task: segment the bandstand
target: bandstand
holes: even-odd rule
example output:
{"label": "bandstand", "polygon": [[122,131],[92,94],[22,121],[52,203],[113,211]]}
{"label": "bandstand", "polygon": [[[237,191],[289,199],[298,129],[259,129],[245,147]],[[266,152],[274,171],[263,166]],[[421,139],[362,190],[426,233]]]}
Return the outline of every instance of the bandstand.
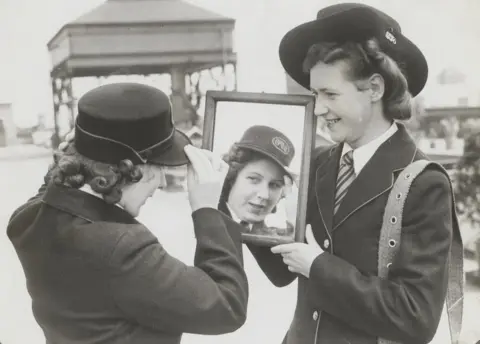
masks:
{"label": "bandstand", "polygon": [[181,0],[109,0],[73,21],[64,25],[47,44],[51,56],[52,68],[50,73],[53,98],[55,133],[52,139],[53,147],[57,146],[61,138],[74,126],[76,99],[72,85],[73,78],[94,77],[99,78],[99,83],[111,76],[126,75],[138,75],[147,77],[160,76],[169,76],[169,90],[161,89],[170,94],[173,108],[174,120],[179,128],[187,131],[199,121],[198,112],[206,89],[236,90],[236,64],[237,58],[233,48],[233,36],[235,20],[214,13]]}

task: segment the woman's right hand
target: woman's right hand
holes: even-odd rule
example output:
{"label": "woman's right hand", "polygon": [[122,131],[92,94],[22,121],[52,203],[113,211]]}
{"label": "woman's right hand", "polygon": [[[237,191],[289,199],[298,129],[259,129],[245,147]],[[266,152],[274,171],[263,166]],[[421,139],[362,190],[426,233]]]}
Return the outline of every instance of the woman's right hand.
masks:
{"label": "woman's right hand", "polygon": [[191,145],[187,145],[184,150],[190,161],[187,171],[187,184],[190,204],[193,212],[201,208],[212,208],[217,209],[225,178],[229,167],[227,163],[210,151],[197,148]]}

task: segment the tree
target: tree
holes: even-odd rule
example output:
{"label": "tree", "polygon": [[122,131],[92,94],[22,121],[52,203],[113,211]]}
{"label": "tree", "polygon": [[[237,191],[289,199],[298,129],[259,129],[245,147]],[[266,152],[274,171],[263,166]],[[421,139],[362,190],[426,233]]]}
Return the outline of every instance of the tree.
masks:
{"label": "tree", "polygon": [[464,152],[457,165],[455,176],[455,186],[456,200],[459,214],[463,215],[468,220],[475,226],[480,226],[480,131],[471,134],[465,139]]}
{"label": "tree", "polygon": [[[469,135],[465,140],[464,153],[457,165],[454,181],[455,187],[454,189],[458,214],[464,217],[471,226],[477,230],[480,228],[480,131],[478,130]],[[477,271],[470,275],[473,282],[480,285],[480,234],[476,239],[475,248],[477,257],[478,267]],[[467,273],[467,278],[470,276]]]}

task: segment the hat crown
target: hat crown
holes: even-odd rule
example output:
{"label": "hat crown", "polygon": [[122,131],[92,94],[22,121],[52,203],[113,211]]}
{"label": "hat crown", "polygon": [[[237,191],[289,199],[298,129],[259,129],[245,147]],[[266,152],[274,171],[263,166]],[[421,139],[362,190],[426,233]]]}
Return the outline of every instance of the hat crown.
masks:
{"label": "hat crown", "polygon": [[373,24],[379,25],[379,24],[383,23],[385,27],[397,32],[401,32],[401,28],[398,22],[394,19],[385,13],[373,7],[364,4],[354,3],[340,3],[323,8],[317,12],[317,20],[322,20],[336,15],[343,14],[354,9],[357,16],[359,15],[359,11],[363,11],[366,15],[376,19],[376,20]]}
{"label": "hat crown", "polygon": [[125,158],[136,164],[145,163],[161,155],[172,147],[176,133],[173,121],[170,101],[167,95],[158,89],[143,84],[133,83],[116,83],[98,87],[86,93],[78,102],[78,115],[76,121],[75,145],[79,154],[96,161],[116,164]]}
{"label": "hat crown", "polygon": [[173,129],[173,123],[170,100],[167,95],[158,89],[147,85],[135,83],[115,83],[101,86],[90,91],[81,97],[78,103],[78,115],[77,122],[80,127],[92,134],[114,140],[122,143],[140,151],[149,147],[168,137]]}
{"label": "hat crown", "polygon": [[288,167],[290,164],[295,154],[295,149],[293,144],[287,136],[281,132],[268,126],[257,125],[249,128],[245,131],[241,139],[235,144],[239,147],[242,147],[254,150],[263,154],[271,158],[284,167]]}

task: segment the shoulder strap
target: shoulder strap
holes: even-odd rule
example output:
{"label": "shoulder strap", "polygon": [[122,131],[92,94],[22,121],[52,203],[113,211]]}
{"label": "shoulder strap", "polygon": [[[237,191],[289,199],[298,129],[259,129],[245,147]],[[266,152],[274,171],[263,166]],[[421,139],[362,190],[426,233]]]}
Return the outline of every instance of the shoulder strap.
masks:
{"label": "shoulder strap", "polygon": [[[425,160],[419,160],[412,163],[403,170],[398,177],[389,195],[384,214],[382,227],[380,235],[378,262],[378,276],[384,278],[388,278],[388,271],[391,264],[394,260],[400,246],[403,210],[407,196],[413,182],[418,175],[430,165],[434,165],[448,177],[448,173],[440,164]],[[446,300],[446,309],[448,317],[449,327],[452,343],[456,343],[459,337],[461,328],[463,305],[463,245],[456,212],[455,200],[453,198],[452,207],[453,234],[449,257],[448,268],[449,273],[448,278],[448,284]],[[395,342],[379,339],[378,344],[392,344]],[[453,188],[450,181],[450,185],[453,197]]]}

